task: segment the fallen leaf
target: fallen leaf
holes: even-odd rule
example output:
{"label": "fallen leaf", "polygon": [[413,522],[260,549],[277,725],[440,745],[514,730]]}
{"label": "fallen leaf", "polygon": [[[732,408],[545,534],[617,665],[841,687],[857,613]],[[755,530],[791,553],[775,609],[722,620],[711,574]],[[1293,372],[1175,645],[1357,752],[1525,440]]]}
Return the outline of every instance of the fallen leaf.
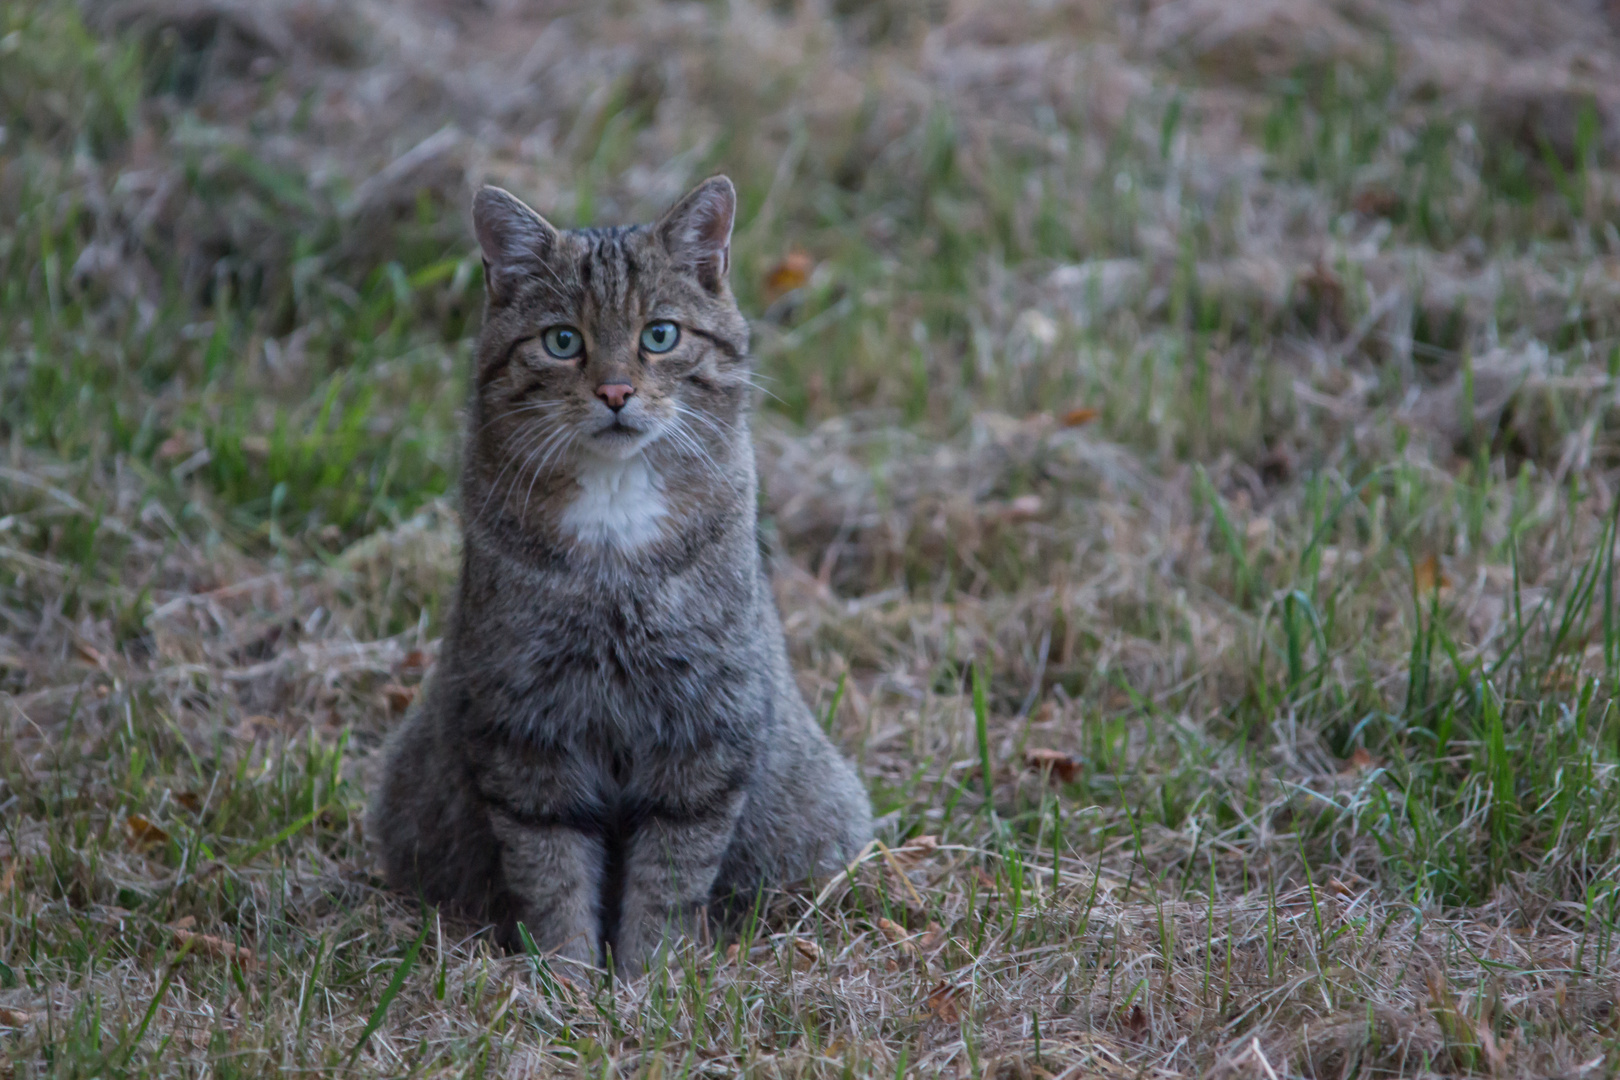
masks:
{"label": "fallen leaf", "polygon": [[790,252],[768,270],[764,280],[765,290],[770,299],[774,299],[785,293],[804,286],[808,281],[814,266],[814,261],[808,253],[798,250]]}
{"label": "fallen leaf", "polygon": [[954,1024],[960,1021],[960,1011],[957,1005],[957,1000],[962,988],[947,981],[941,981],[928,995],[924,1003],[926,1010],[936,1018],[948,1024]]}
{"label": "fallen leaf", "polygon": [[1378,763],[1376,758],[1367,750],[1363,747],[1357,745],[1346,760],[1340,770],[1342,774],[1357,773],[1374,766]]}
{"label": "fallen leaf", "polygon": [[1071,409],[1064,414],[1061,419],[1062,426],[1070,428],[1082,426],[1095,420],[1100,416],[1100,412],[1097,408],[1081,406]]}
{"label": "fallen leaf", "polygon": [[1007,504],[1002,515],[1004,519],[1011,522],[1026,521],[1037,517],[1043,509],[1043,501],[1038,494],[1026,494],[1015,497]]}
{"label": "fallen leaf", "polygon": [[261,714],[247,716],[238,724],[235,730],[236,736],[243,741],[252,742],[270,738],[283,733],[282,725],[272,716]]}
{"label": "fallen leaf", "polygon": [[1355,211],[1366,216],[1388,217],[1401,207],[1401,197],[1397,193],[1387,188],[1376,187],[1363,190],[1355,195],[1352,200],[1352,206]]}
{"label": "fallen leaf", "polygon": [[803,958],[813,964],[819,961],[821,957],[821,951],[814,941],[802,938],[794,938],[793,942],[794,950]]}
{"label": "fallen leaf", "polygon": [[382,688],[382,692],[391,712],[397,715],[403,713],[410,705],[416,695],[416,689],[396,683],[389,683]]}
{"label": "fallen leaf", "polygon": [[75,651],[81,658],[90,663],[105,670],[108,664],[104,655],[92,645],[83,642],[75,641],[73,646]]}
{"label": "fallen leaf", "polygon": [[225,939],[212,935],[198,933],[173,925],[171,929],[176,937],[182,944],[191,943],[194,952],[201,952],[245,966],[253,964],[257,959],[252,951],[246,947],[237,945]]}
{"label": "fallen leaf", "polygon": [[1025,751],[1025,764],[1030,770],[1046,774],[1053,778],[1065,783],[1073,782],[1079,777],[1082,766],[1081,762],[1069,754],[1054,749],[1042,748],[1032,748]]}
{"label": "fallen leaf", "polygon": [[1134,1038],[1143,1039],[1149,1034],[1150,1024],[1144,1011],[1139,1004],[1133,1004],[1130,1012],[1124,1020],[1124,1027]]}
{"label": "fallen leaf", "polygon": [[32,1018],[29,1013],[9,1008],[0,1008],[0,1026],[19,1028],[29,1023]]}
{"label": "fallen leaf", "polygon": [[923,834],[909,839],[901,846],[892,850],[895,857],[903,862],[914,862],[931,855],[938,849],[939,843],[937,836],[929,834]]}
{"label": "fallen leaf", "polygon": [[141,815],[132,814],[126,818],[125,825],[132,847],[148,847],[167,843],[170,839],[169,833]]}
{"label": "fallen leaf", "polygon": [[157,461],[164,462],[176,460],[189,456],[193,451],[194,440],[191,434],[183,430],[177,430],[167,437],[159,446],[156,451]]}
{"label": "fallen leaf", "polygon": [[1442,588],[1448,588],[1451,584],[1449,577],[1445,574],[1436,555],[1432,553],[1426,555],[1414,565],[1413,572],[1414,590],[1420,595],[1426,596]]}

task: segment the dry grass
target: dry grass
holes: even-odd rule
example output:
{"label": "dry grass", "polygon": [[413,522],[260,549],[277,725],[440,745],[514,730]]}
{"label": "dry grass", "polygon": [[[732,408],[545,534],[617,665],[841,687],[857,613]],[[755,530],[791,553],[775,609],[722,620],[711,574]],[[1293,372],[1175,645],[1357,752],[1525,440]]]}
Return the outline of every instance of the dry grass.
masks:
{"label": "dry grass", "polygon": [[[1620,899],[1620,627],[1612,586],[1620,427],[1620,31],[1612,4],[1427,3],[1177,0],[1148,5],[891,0],[589,5],[308,0],[9,0],[0,19],[0,1075],[1134,1076],[1615,1075]],[[871,781],[882,839],[845,877],[774,898],[739,941],[690,944],[637,984],[511,955],[379,888],[359,825],[372,753],[429,668],[456,559],[456,408],[481,288],[463,214],[472,185],[494,179],[565,221],[640,219],[719,168],[742,192],[734,271],[766,383],[757,433],[782,609],[807,694]]]}

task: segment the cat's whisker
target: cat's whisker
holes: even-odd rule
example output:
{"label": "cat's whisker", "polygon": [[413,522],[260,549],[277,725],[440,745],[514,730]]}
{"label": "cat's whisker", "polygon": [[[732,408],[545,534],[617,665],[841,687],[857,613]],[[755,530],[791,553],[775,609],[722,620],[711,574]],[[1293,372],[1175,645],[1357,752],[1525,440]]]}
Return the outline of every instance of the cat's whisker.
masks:
{"label": "cat's whisker", "polygon": [[785,400],[760,383],[754,380],[761,377],[753,373],[745,372],[739,377],[742,383],[752,389],[782,404],[786,404]]}
{"label": "cat's whisker", "polygon": [[673,445],[688,450],[690,456],[707,466],[715,475],[723,480],[725,476],[725,472],[697,439],[685,420],[677,416],[671,423],[667,430],[673,441]]}
{"label": "cat's whisker", "polygon": [[515,487],[536,457],[546,452],[546,449],[557,441],[567,436],[569,429],[559,427],[548,432],[541,438],[536,440],[534,445],[526,454],[514,473],[501,502],[499,513],[504,514]]}
{"label": "cat's whisker", "polygon": [[571,445],[577,435],[577,429],[563,429],[564,438],[543,456],[540,462],[532,471],[529,487],[526,491],[523,507],[519,514],[526,521],[528,511],[529,501],[535,484],[540,476],[544,474],[547,465],[555,453]]}
{"label": "cat's whisker", "polygon": [[[504,455],[505,459],[495,478],[490,484],[484,500],[472,520],[482,520],[489,503],[506,472],[526,451],[525,447],[532,443],[537,443],[545,437],[545,429],[537,427],[526,427],[507,435],[501,441],[502,449],[512,451]],[[520,446],[514,450],[511,445],[514,435],[522,436]]]}
{"label": "cat's whisker", "polygon": [[672,402],[676,411],[680,416],[698,421],[706,425],[720,441],[725,442],[734,434],[729,425],[724,424],[716,419],[690,407],[677,400]]}

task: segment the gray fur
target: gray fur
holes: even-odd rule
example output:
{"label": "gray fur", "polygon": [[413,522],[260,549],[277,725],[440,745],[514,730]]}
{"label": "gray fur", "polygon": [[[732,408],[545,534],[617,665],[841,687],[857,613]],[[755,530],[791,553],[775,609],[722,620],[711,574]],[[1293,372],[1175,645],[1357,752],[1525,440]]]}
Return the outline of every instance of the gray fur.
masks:
{"label": "gray fur", "polygon": [[[870,838],[871,808],[857,775],[823,735],[796,688],[756,534],[756,475],[748,425],[748,332],[726,283],[734,192],[719,176],[701,184],[655,226],[559,232],[507,192],[485,187],[474,202],[475,224],[485,258],[489,303],[478,347],[462,481],[465,551],[459,588],[439,662],[420,703],[391,739],[367,823],[392,886],[493,925],[501,942],[515,946],[522,921],[542,948],[581,961],[640,969],[668,934],[691,931],[704,911],[750,904],[759,891],[839,870]],[[651,536],[631,550],[570,525],[591,475],[612,475],[598,491],[625,492],[630,460],[662,517],[617,494],[600,536]],[[584,356],[567,362],[550,357],[536,335],[561,323],[583,331]],[[641,329],[654,319],[675,320],[682,336],[671,353],[651,357],[640,344]],[[636,390],[614,414],[594,388],[622,381]]]}

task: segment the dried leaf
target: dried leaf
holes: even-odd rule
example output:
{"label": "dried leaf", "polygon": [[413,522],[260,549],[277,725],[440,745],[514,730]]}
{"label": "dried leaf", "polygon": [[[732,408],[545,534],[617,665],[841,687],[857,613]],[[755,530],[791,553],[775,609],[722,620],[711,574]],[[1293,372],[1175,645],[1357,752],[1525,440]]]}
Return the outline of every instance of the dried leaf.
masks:
{"label": "dried leaf", "polygon": [[1414,590],[1421,596],[1426,596],[1440,589],[1450,587],[1451,581],[1442,568],[1436,555],[1431,553],[1426,555],[1414,565],[1413,572]]}
{"label": "dried leaf", "polygon": [[1123,1021],[1123,1025],[1127,1032],[1139,1040],[1145,1039],[1150,1033],[1150,1023],[1140,1004],[1133,1004],[1130,1012]]}
{"label": "dried leaf", "polygon": [[1341,774],[1359,773],[1377,765],[1378,761],[1372,754],[1363,747],[1356,746],[1346,760],[1340,770]]}
{"label": "dried leaf", "polygon": [[962,990],[962,986],[942,981],[928,994],[924,1004],[926,1011],[936,1018],[948,1024],[958,1023],[960,1019],[960,1011],[957,1004],[957,999]]}
{"label": "dried leaf", "polygon": [[939,844],[938,837],[930,834],[923,834],[909,839],[901,846],[893,850],[894,856],[901,861],[908,863],[915,862],[931,855],[937,851]]}
{"label": "dried leaf", "polygon": [[804,286],[808,281],[815,264],[810,255],[802,251],[796,250],[790,252],[768,270],[764,280],[765,291],[770,298],[774,299],[785,293]]}
{"label": "dried leaf", "polygon": [[107,659],[100,651],[90,644],[79,641],[75,641],[73,645],[74,651],[85,661],[104,670],[108,667]]}
{"label": "dried leaf", "polygon": [[1043,501],[1038,494],[1026,494],[1015,497],[1007,504],[1001,515],[1004,520],[1011,522],[1027,521],[1040,515],[1043,508]]}
{"label": "dried leaf", "polygon": [[0,1008],[0,1026],[15,1028],[22,1027],[30,1022],[31,1018],[29,1013],[19,1010],[8,1008]]}
{"label": "dried leaf", "polygon": [[1389,217],[1402,206],[1399,194],[1387,188],[1375,187],[1358,192],[1352,199],[1352,206],[1355,211],[1366,216]]}
{"label": "dried leaf", "polygon": [[416,695],[416,688],[396,683],[389,683],[382,688],[382,692],[391,712],[397,715],[403,713],[410,705]]}
{"label": "dried leaf", "polygon": [[821,959],[821,950],[812,940],[801,938],[794,938],[793,945],[798,955],[813,964]]}
{"label": "dried leaf", "polygon": [[167,437],[159,446],[156,451],[156,457],[159,462],[175,461],[187,457],[193,452],[195,439],[190,433],[183,430],[177,430]]}
{"label": "dried leaf", "polygon": [[213,935],[198,933],[173,925],[171,929],[175,936],[182,944],[191,943],[194,952],[199,952],[247,966],[256,962],[256,957],[250,949]]}
{"label": "dried leaf", "polygon": [[1046,774],[1052,778],[1065,783],[1073,782],[1079,777],[1082,766],[1081,762],[1069,754],[1057,750],[1045,748],[1032,748],[1025,751],[1025,764],[1030,770]]}
{"label": "dried leaf", "polygon": [[1081,406],[1071,409],[1064,414],[1061,419],[1062,426],[1069,428],[1082,426],[1095,420],[1100,416],[1100,412],[1097,408]]}
{"label": "dried leaf", "polygon": [[272,716],[256,713],[245,718],[236,726],[235,733],[238,738],[247,742],[255,742],[273,737],[283,733],[282,725]]}
{"label": "dried leaf", "polygon": [[171,838],[169,833],[143,816],[132,814],[126,818],[125,824],[131,845],[138,848],[160,845],[168,842]]}

